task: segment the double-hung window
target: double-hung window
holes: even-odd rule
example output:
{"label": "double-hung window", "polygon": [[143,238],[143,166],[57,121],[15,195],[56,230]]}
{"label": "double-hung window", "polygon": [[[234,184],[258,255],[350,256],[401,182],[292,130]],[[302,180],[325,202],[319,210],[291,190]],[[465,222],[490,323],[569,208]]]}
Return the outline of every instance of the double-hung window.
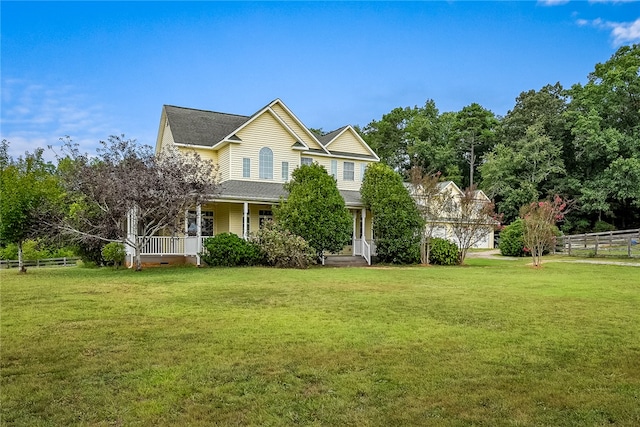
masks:
{"label": "double-hung window", "polygon": [[331,160],[331,174],[336,180],[338,179],[337,164],[337,160]]}
{"label": "double-hung window", "polygon": [[301,157],[301,165],[311,165],[313,163],[313,159],[309,157]]}
{"label": "double-hung window", "polygon": [[281,176],[282,180],[284,181],[288,181],[289,177],[289,163],[285,161],[283,163],[282,161]]}
{"label": "double-hung window", "polygon": [[273,153],[271,149],[267,147],[263,147],[259,153],[259,179],[273,179]]}
{"label": "double-hung window", "polygon": [[352,162],[344,162],[343,167],[343,180],[346,181],[354,181],[354,163]]}
{"label": "double-hung window", "polygon": [[250,158],[243,158],[243,178],[250,178],[251,161]]}

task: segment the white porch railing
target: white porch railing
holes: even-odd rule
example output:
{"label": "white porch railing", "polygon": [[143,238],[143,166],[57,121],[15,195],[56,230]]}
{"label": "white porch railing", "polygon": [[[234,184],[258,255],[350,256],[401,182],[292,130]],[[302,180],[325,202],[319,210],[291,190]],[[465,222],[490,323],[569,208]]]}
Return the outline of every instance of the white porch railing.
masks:
{"label": "white porch railing", "polygon": [[371,265],[371,245],[365,240],[367,239],[362,239],[362,255],[365,259],[367,261],[368,265]]}
{"label": "white porch railing", "polygon": [[152,236],[141,249],[141,255],[189,255],[194,256],[203,251],[203,241],[210,236],[195,237],[195,236],[178,237]]}

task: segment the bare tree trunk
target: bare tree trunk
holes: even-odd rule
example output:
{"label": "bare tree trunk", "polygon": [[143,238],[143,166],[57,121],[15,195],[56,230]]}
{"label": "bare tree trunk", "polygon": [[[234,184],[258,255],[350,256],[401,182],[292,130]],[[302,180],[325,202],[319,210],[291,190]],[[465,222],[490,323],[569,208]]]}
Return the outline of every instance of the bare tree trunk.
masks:
{"label": "bare tree trunk", "polygon": [[430,263],[430,239],[428,239],[426,244],[425,253],[425,262],[428,266]]}
{"label": "bare tree trunk", "polygon": [[421,255],[420,253],[421,259],[421,263],[424,264],[428,264],[427,247],[427,240],[426,235],[425,237],[423,233],[420,247]]}
{"label": "bare tree trunk", "polygon": [[135,245],[135,271],[141,271],[142,269],[141,256],[141,250],[140,245],[139,243]]}
{"label": "bare tree trunk", "polygon": [[19,272],[22,273],[26,273],[27,271],[24,265],[23,252],[23,242],[19,240],[18,245],[18,262]]}

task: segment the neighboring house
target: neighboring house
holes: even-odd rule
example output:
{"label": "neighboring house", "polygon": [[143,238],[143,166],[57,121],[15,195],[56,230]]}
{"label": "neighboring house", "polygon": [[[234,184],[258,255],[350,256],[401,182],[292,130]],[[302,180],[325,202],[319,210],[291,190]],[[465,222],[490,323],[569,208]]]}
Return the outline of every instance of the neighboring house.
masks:
{"label": "neighboring house", "polygon": [[[431,213],[433,217],[426,226],[430,229],[432,238],[443,238],[460,245],[453,231],[453,225],[455,222],[455,218],[459,213],[459,200],[463,197],[464,193],[453,181],[443,181],[438,184],[438,192],[443,195],[441,199],[449,203],[439,203],[435,201],[432,207]],[[486,228],[480,230],[482,234],[478,237],[478,241],[471,247],[476,248],[494,248],[494,229],[497,222],[492,218],[486,218]],[[475,190],[474,197],[478,204],[490,203],[491,201],[482,190]],[[419,205],[423,202],[421,198],[415,194],[421,190],[412,184],[406,183],[406,187]]]}
{"label": "neighboring house", "polygon": [[378,157],[351,126],[345,126],[318,137],[302,123],[281,100],[277,99],[250,116],[245,116],[165,105],[162,110],[156,146],[157,152],[169,144],[181,150],[191,150],[218,165],[219,191],[215,198],[185,213],[184,233],[178,236],[157,236],[143,249],[143,263],[189,262],[199,264],[203,238],[230,231],[245,238],[258,229],[264,221],[272,218],[273,207],[286,195],[282,185],[289,180],[294,169],[303,164],[318,163],[337,179],[337,186],[353,218],[353,240],[341,253],[364,257],[371,263],[371,214],[364,209],[359,192],[364,172],[368,164],[379,161]]}

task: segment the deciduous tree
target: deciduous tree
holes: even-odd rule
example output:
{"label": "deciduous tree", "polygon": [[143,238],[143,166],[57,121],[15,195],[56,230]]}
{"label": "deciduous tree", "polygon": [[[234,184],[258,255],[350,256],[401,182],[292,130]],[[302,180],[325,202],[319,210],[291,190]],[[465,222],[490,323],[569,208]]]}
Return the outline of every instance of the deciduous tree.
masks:
{"label": "deciduous tree", "polygon": [[27,152],[24,157],[20,157],[15,161],[8,153],[9,143],[4,139],[0,145],[0,244],[15,243],[18,248],[19,271],[26,272],[23,257],[23,244],[26,239],[48,235],[48,231],[44,224],[44,220],[52,215],[59,205],[59,201],[61,193],[53,164],[46,162],[43,158],[43,150],[39,148],[33,153]]}
{"label": "deciduous tree", "polygon": [[411,178],[410,193],[415,202],[424,224],[421,235],[420,250],[420,256],[422,264],[429,264],[431,244],[435,232],[452,214],[454,206],[454,201],[451,193],[447,191],[443,191],[440,179],[441,175],[439,173],[433,174],[425,174],[420,167],[414,167],[411,171]]}
{"label": "deciduous tree", "polygon": [[482,197],[479,197],[479,193],[475,186],[464,188],[461,196],[455,202],[455,206],[452,217],[452,231],[460,249],[459,256],[459,264],[463,263],[470,248],[479,243],[487,234],[492,232],[499,223],[498,217],[495,213],[494,204]]}
{"label": "deciduous tree", "polygon": [[525,245],[530,251],[533,258],[533,265],[539,267],[542,263],[542,256],[545,249],[549,251],[555,243],[557,229],[555,226],[556,222],[562,219],[567,210],[567,203],[557,196],[551,201],[546,201],[534,202],[523,207],[521,211],[521,216],[524,222],[524,232],[523,237]]}
{"label": "deciduous tree", "polygon": [[178,231],[180,227],[180,219],[186,210],[213,196],[216,189],[216,169],[211,162],[203,160],[194,152],[181,153],[174,149],[167,149],[155,155],[150,146],[141,146],[123,136],[111,136],[106,142],[102,141],[97,158],[79,152],[78,148],[68,141],[65,145],[66,158],[60,161],[65,162],[63,181],[68,192],[70,209],[68,213],[60,222],[60,227],[70,233],[104,240],[121,242],[134,248],[136,269],[141,270],[141,251],[151,237],[161,230]]}

